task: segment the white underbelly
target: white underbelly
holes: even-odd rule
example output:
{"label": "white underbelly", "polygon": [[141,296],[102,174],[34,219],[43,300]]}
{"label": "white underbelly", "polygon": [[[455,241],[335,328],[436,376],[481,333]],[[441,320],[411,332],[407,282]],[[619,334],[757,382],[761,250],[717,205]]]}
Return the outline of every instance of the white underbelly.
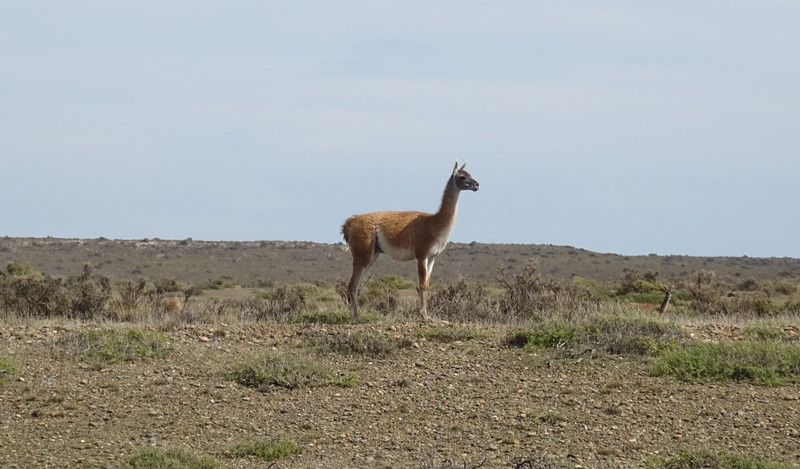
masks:
{"label": "white underbelly", "polygon": [[377,236],[378,247],[380,251],[388,255],[393,259],[399,261],[408,261],[416,258],[413,246],[401,247],[395,246],[390,243],[382,232],[379,229],[376,234]]}

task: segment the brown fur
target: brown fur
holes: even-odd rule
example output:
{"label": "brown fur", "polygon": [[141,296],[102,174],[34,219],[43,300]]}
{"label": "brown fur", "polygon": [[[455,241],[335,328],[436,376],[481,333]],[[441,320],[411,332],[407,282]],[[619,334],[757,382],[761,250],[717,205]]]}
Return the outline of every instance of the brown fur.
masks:
{"label": "brown fur", "polygon": [[359,283],[362,277],[381,253],[386,253],[397,260],[402,261],[416,259],[418,264],[419,290],[421,302],[421,314],[427,320],[427,307],[426,294],[435,257],[443,250],[455,221],[457,210],[458,194],[463,190],[477,191],[479,184],[464,169],[464,164],[459,170],[457,162],[453,172],[447,183],[439,210],[433,214],[416,211],[393,212],[383,211],[351,216],[342,225],[342,234],[350,249],[353,259],[353,271],[348,287],[348,296],[354,323],[358,322],[357,309]]}
{"label": "brown fur", "polygon": [[674,288],[669,288],[665,287],[662,291],[666,294],[660,305],[658,306],[654,304],[646,303],[633,303],[634,306],[645,309],[656,311],[662,314],[665,313],[668,308],[672,295]]}

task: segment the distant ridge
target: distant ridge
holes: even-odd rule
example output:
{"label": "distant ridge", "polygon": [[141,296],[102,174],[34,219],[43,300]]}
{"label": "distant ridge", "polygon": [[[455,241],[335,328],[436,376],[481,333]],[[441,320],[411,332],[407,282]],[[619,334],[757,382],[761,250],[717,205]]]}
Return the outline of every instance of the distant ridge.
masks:
{"label": "distant ridge", "polygon": [[[345,245],[297,241],[216,241],[144,239],[139,240],[2,237],[0,241],[0,269],[4,270],[9,261],[24,262],[48,275],[63,276],[80,274],[85,263],[92,263],[95,273],[119,279],[155,279],[174,278],[185,283],[198,283],[223,279],[245,286],[260,281],[288,282],[321,282],[330,283],[348,277],[351,259]],[[541,274],[564,278],[575,275],[598,280],[620,280],[627,269],[658,272],[660,279],[685,278],[702,269],[715,271],[719,277],[733,282],[750,278],[758,280],[800,276],[800,258],[707,257],[675,255],[661,256],[656,255],[630,256],[593,252],[569,246],[526,244],[488,244],[474,243],[450,243],[437,260],[433,282],[451,282],[461,277],[473,281],[494,281],[501,265],[511,272],[516,272],[529,260],[537,260]],[[413,280],[416,276],[414,263],[397,263],[380,257],[372,272],[374,276],[397,274]]]}

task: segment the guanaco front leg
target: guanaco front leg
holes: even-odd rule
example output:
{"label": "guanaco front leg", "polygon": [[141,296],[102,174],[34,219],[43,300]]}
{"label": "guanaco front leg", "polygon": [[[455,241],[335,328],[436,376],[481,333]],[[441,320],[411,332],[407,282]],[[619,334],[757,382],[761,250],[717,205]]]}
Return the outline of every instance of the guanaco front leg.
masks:
{"label": "guanaco front leg", "polygon": [[433,261],[432,259],[429,263],[428,258],[421,258],[417,260],[418,266],[418,275],[419,281],[418,290],[420,297],[420,313],[424,321],[430,321],[427,312],[427,291],[429,287],[429,282]]}

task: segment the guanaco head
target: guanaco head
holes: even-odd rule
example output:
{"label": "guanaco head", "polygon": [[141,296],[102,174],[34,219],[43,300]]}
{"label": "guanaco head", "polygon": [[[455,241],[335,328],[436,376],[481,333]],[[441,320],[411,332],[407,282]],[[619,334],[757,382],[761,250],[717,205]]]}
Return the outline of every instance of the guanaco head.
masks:
{"label": "guanaco head", "polygon": [[479,183],[464,169],[466,162],[458,169],[458,161],[456,160],[453,172],[452,179],[455,186],[458,190],[468,190],[477,191],[479,188]]}

